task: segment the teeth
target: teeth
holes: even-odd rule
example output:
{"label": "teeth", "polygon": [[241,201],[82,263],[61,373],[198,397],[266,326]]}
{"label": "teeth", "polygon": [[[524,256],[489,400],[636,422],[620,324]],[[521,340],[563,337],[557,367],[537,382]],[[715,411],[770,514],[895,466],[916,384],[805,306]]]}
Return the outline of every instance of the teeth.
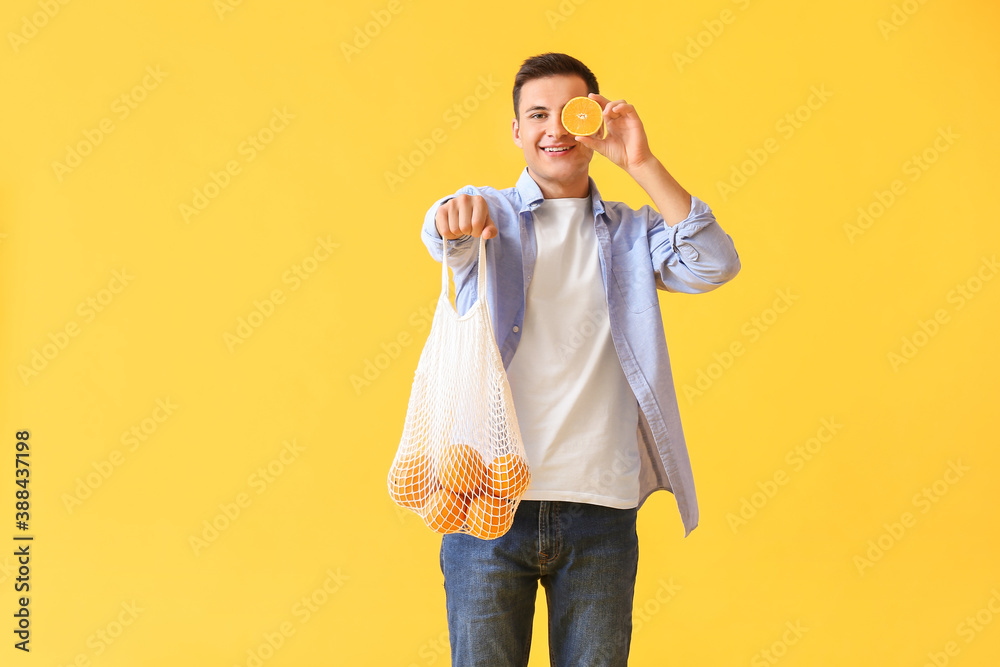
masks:
{"label": "teeth", "polygon": [[572,147],[553,148],[550,148],[546,147],[546,148],[542,149],[547,152],[563,152],[568,150]]}

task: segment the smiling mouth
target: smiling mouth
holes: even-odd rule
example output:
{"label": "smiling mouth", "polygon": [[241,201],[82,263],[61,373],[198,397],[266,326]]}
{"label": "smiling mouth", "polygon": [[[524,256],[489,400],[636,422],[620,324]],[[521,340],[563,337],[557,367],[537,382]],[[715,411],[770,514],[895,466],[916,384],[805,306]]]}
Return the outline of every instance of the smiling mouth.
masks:
{"label": "smiling mouth", "polygon": [[575,148],[575,146],[567,146],[563,147],[542,147],[543,152],[556,154],[560,153],[564,153],[569,151]]}

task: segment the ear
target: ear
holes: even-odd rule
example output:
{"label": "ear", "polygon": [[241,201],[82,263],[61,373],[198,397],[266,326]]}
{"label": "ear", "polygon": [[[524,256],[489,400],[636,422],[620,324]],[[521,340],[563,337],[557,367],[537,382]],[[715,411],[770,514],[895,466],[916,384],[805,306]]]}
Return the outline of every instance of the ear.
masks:
{"label": "ear", "polygon": [[519,132],[519,125],[516,116],[512,121],[512,135],[513,141],[518,148],[522,148],[522,143]]}

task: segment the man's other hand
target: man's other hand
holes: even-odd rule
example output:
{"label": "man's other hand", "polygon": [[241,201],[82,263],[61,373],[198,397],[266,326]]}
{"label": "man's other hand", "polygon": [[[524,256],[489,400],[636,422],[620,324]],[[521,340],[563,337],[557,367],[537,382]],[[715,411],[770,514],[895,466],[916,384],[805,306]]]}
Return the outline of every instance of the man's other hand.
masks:
{"label": "man's other hand", "polygon": [[654,160],[643,125],[633,105],[629,104],[623,99],[611,101],[599,94],[590,93],[589,97],[601,104],[608,134],[607,138],[601,139],[596,134],[589,136],[576,136],[575,140],[603,155],[616,165],[630,173],[642,169],[645,164]]}

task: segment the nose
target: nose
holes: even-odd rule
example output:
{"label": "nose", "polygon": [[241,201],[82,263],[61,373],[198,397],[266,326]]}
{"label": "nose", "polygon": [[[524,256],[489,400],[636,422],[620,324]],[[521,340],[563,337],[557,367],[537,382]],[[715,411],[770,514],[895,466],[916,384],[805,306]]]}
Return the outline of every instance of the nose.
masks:
{"label": "nose", "polygon": [[551,114],[549,121],[546,126],[546,134],[551,137],[558,138],[568,133],[563,124],[561,118],[561,109],[559,112]]}

